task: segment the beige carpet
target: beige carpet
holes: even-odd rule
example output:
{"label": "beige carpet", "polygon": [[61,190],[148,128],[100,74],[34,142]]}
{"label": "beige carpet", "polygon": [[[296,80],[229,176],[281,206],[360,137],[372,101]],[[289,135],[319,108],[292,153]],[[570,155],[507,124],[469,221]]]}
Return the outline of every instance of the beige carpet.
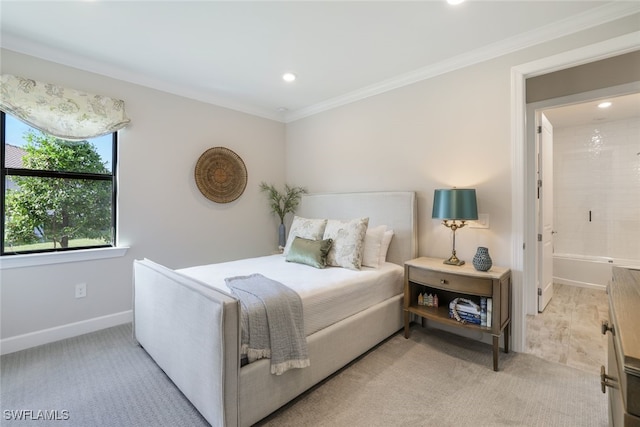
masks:
{"label": "beige carpet", "polygon": [[[441,332],[415,327],[409,340],[397,334],[259,424],[266,426],[465,426],[605,426],[607,422],[606,396],[600,392],[598,375],[523,354],[500,354],[500,372],[492,371],[492,354],[490,346]],[[118,427],[175,426],[193,427],[206,426],[206,422],[131,336],[131,324],[112,328],[2,356],[0,360],[0,405],[2,426]],[[9,419],[12,413],[35,415],[38,411],[57,411],[69,419],[55,421]]]}
{"label": "beige carpet", "polygon": [[492,371],[492,353],[489,345],[430,329],[415,326],[409,340],[397,334],[350,366],[261,422],[263,426],[493,426],[607,426],[606,396],[601,393],[597,375],[521,353],[500,354],[500,372]]}

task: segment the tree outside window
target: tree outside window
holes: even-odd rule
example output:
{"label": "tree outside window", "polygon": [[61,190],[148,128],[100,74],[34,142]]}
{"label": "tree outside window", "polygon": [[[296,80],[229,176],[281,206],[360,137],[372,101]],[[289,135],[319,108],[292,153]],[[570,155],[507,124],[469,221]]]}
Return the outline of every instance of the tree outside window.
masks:
{"label": "tree outside window", "polygon": [[[80,141],[69,141],[60,139],[29,127],[3,113],[1,134],[3,141],[2,151],[3,237],[2,255],[101,247],[115,246],[115,204],[116,186],[114,169],[116,148],[116,134]],[[20,138],[16,138],[17,130],[23,130]]]}

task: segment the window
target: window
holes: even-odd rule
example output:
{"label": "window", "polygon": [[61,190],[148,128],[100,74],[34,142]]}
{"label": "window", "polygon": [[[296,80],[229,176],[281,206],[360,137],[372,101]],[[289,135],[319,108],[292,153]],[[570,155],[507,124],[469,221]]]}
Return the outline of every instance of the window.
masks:
{"label": "window", "polygon": [[33,128],[8,114],[0,113],[0,138],[2,154],[1,175],[0,181],[2,194],[1,210],[3,242],[0,254],[7,255],[62,251],[115,246],[116,224],[116,177],[117,133],[80,141],[63,140]]}

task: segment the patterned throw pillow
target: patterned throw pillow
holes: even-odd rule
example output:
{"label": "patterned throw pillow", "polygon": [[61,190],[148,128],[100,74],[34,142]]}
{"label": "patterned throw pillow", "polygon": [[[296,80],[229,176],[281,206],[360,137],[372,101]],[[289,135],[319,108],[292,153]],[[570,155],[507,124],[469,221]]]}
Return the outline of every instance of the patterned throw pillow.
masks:
{"label": "patterned throw pillow", "polygon": [[323,234],[327,223],[327,219],[311,219],[295,216],[293,220],[285,248],[283,252],[285,256],[287,255],[295,238],[298,237],[314,240],[319,240],[323,238]]}
{"label": "patterned throw pillow", "polygon": [[351,220],[328,220],[324,232],[323,239],[333,239],[333,244],[327,256],[327,265],[342,267],[359,270],[361,267],[364,249],[364,240],[368,225],[369,218],[360,218]]}

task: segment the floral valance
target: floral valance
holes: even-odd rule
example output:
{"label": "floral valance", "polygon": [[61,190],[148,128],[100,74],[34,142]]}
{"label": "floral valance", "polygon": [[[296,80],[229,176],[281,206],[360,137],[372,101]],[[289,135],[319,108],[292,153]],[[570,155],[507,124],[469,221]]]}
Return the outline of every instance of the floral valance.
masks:
{"label": "floral valance", "polygon": [[96,95],[52,84],[39,82],[34,80],[12,75],[2,75],[0,81],[0,110],[10,114],[32,126],[62,139],[75,140],[87,139],[112,133],[124,127],[130,122],[125,113],[124,101],[100,95]]}

